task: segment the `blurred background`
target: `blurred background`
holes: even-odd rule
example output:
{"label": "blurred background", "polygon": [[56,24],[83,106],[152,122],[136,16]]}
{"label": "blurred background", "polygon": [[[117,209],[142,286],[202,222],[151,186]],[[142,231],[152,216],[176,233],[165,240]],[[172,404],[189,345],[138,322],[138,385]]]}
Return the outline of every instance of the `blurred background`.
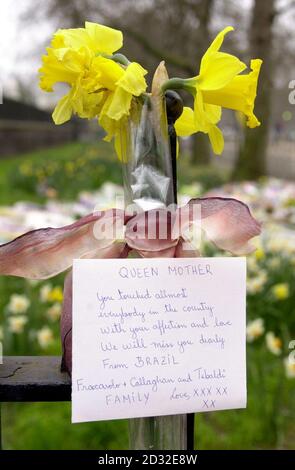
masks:
{"label": "blurred background", "polygon": [[[263,125],[253,130],[247,130],[241,120],[232,112],[224,112],[221,124],[225,137],[225,151],[219,158],[211,154],[208,137],[200,134],[181,141],[178,165],[180,203],[189,197],[210,194],[236,197],[247,203],[264,227],[256,252],[248,258],[248,406],[246,410],[198,414],[196,418],[195,448],[200,449],[295,448],[295,365],[289,361],[290,341],[295,339],[295,109],[295,0],[98,0],[0,0],[1,43],[0,112],[0,244],[34,228],[64,225],[90,212],[98,202],[111,207],[117,195],[122,194],[120,166],[110,145],[101,141],[102,132],[96,122],[75,119],[62,126],[53,126],[51,115],[54,106],[64,91],[62,87],[52,94],[41,92],[38,87],[38,72],[45,49],[56,29],[83,26],[85,20],[102,23],[122,30],[125,38],[123,53],[139,62],[150,72],[150,81],[158,62],[164,58],[170,76],[190,77],[197,75],[201,58],[216,33],[227,25],[235,26],[235,32],[227,35],[223,49],[236,55],[246,62],[251,58],[263,58],[255,112]],[[17,404],[3,406],[3,447],[13,449],[122,449],[128,447],[127,423],[123,421],[70,425],[70,404]],[[59,321],[61,310],[63,275],[46,282],[30,282],[18,279],[0,278],[0,335],[6,355],[60,354]],[[208,255],[222,255],[216,251],[209,251]]]}

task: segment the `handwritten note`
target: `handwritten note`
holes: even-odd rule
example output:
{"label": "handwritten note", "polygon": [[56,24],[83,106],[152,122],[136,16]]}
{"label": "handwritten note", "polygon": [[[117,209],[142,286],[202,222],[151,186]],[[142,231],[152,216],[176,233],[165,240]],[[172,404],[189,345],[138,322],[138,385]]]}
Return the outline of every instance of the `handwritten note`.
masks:
{"label": "handwritten note", "polygon": [[79,422],[211,411],[246,407],[246,360],[245,353],[246,267],[244,258],[192,258],[176,259],[157,259],[75,260],[73,271],[73,365],[72,388],[72,422]]}

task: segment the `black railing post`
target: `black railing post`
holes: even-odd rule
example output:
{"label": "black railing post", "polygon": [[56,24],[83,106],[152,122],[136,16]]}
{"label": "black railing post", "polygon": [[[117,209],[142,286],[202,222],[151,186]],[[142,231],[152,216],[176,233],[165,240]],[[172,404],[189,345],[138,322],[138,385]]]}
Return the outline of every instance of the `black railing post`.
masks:
{"label": "black railing post", "polygon": [[[183,108],[183,103],[181,98],[175,91],[169,90],[165,93],[166,99],[167,115],[168,125],[168,130],[170,142],[171,157],[172,163],[173,185],[174,199],[174,203],[177,204],[177,137],[175,129],[174,124],[177,118],[181,115]],[[194,450],[194,413],[186,414],[187,424],[186,422],[187,436],[187,450]]]}

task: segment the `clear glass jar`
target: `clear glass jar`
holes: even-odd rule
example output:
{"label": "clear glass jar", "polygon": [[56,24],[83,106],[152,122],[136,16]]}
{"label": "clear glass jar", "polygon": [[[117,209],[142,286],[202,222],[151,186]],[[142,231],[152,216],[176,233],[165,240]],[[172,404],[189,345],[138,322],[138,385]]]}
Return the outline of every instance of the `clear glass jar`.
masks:
{"label": "clear glass jar", "polygon": [[[128,121],[122,124],[119,143],[122,163],[124,187],[125,207],[127,211],[141,210],[145,211],[157,208],[162,208],[176,203],[176,186],[173,181],[173,168],[172,155],[176,156],[176,148],[171,151],[165,99],[146,95],[143,100],[134,100]],[[153,449],[166,450],[185,450],[188,446],[188,430],[187,425],[188,415],[173,415],[167,416],[140,418],[129,420],[129,432],[130,448],[134,450],[149,450]],[[174,146],[176,141],[172,141]]]}
{"label": "clear glass jar", "polygon": [[121,143],[121,154],[123,173],[125,204],[126,208],[132,204],[144,211],[156,208],[164,207],[175,202],[175,196],[173,188],[173,178],[170,145],[166,112],[165,103],[164,99],[157,99],[147,94],[142,100],[133,100],[130,116],[125,126],[122,124],[120,137]]}

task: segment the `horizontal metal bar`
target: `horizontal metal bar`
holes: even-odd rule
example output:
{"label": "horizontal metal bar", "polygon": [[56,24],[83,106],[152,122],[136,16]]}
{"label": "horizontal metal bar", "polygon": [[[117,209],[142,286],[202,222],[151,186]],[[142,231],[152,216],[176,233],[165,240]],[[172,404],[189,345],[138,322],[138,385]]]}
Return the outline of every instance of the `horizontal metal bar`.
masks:
{"label": "horizontal metal bar", "polygon": [[67,401],[71,401],[71,380],[68,374],[60,372],[61,357],[57,356],[4,356],[3,360],[3,364],[0,364],[0,402],[46,402]]}

